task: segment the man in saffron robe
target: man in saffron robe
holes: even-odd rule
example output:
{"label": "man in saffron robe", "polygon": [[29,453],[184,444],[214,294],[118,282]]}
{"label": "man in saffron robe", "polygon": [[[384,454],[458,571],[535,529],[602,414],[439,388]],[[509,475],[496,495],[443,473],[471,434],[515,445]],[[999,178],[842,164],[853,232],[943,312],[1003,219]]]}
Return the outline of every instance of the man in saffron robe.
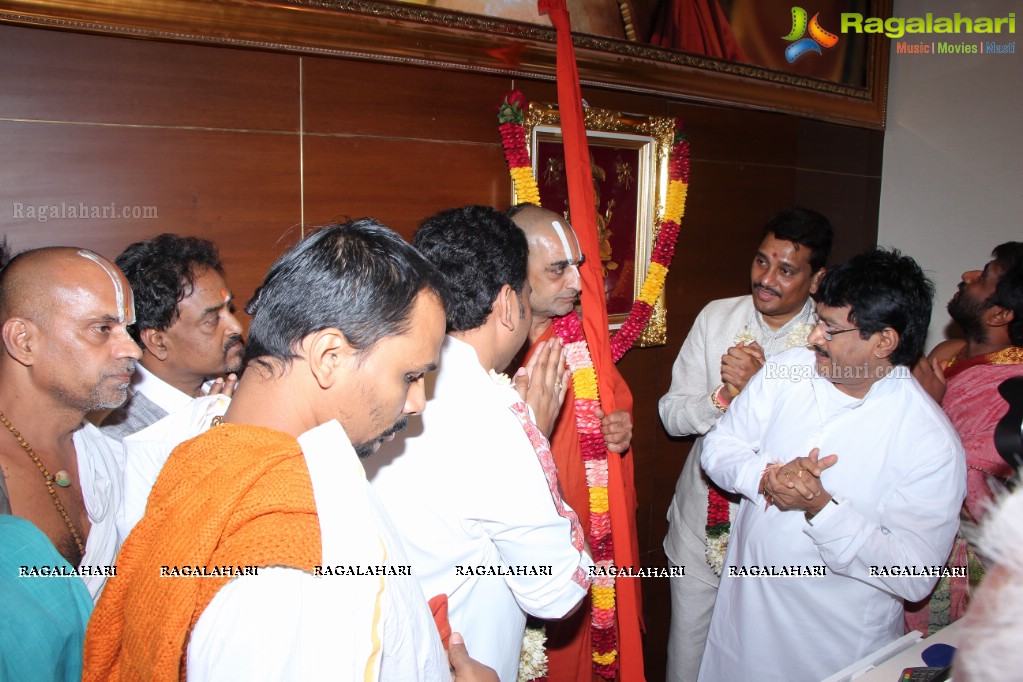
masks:
{"label": "man in saffron robe", "polygon": [[447,659],[426,601],[407,564],[402,545],[380,501],[368,485],[361,462],[424,408],[423,375],[435,369],[444,332],[445,286],[435,268],[398,236],[370,219],[321,229],[278,259],[246,309],[253,316],[247,345],[248,369],[222,422],[172,451],[153,488],[145,515],[129,536],[118,559],[118,573],[98,603],[86,637],[83,680],[188,680],[449,679],[449,660],[457,679],[497,679],[490,670],[480,670],[453,634]]}
{"label": "man in saffron robe", "polygon": [[[531,289],[530,301],[533,311],[533,322],[528,337],[529,357],[547,342],[556,338],[555,319],[572,314],[580,293],[579,265],[587,255],[580,253],[578,242],[571,226],[562,216],[534,205],[520,205],[510,210],[509,215],[526,234],[529,245],[528,279]],[[607,450],[621,455],[622,480],[615,490],[609,480],[608,493],[624,499],[625,517],[611,519],[614,546],[627,550],[632,567],[640,567],[635,521],[636,501],[633,460],[630,450],[632,431],[632,395],[623,377],[612,368],[617,411],[607,415],[598,409],[595,416],[599,419]],[[562,621],[547,621],[548,681],[594,680],[590,605],[587,601],[574,615]],[[570,388],[550,439],[564,499],[578,514],[587,538],[591,531],[590,498],[577,428],[574,393]],[[614,585],[619,598],[633,599],[638,605],[640,584],[638,578],[619,578]],[[639,624],[617,622],[619,632],[627,628],[638,631]],[[620,679],[629,680],[628,672],[622,669]]]}
{"label": "man in saffron robe", "polygon": [[[995,247],[992,260],[981,269],[964,272],[956,293],[948,304],[948,312],[966,338],[942,342],[915,369],[914,375],[942,407],[960,436],[967,456],[967,496],[963,506],[963,519],[975,524],[981,521],[993,499],[990,484],[992,480],[1004,481],[1012,475],[1012,469],[994,448],[994,429],[1009,407],[997,388],[1010,377],[1023,376],[1023,242],[1008,242]],[[962,617],[970,600],[971,586],[978,584],[983,576],[983,567],[960,532],[949,560],[949,566],[969,566],[970,577],[943,577],[928,601],[907,606],[907,628],[930,634]]]}

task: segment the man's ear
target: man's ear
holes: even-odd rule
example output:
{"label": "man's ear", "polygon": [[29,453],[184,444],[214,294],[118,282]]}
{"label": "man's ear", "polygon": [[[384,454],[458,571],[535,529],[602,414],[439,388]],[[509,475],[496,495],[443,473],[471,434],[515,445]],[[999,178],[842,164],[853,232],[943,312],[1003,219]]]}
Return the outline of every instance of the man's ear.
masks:
{"label": "man's ear", "polygon": [[303,345],[311,373],[321,389],[328,389],[337,384],[342,383],[356,357],[358,351],[349,345],[343,333],[338,328],[328,328],[312,333],[304,339]]}
{"label": "man's ear", "polygon": [[814,296],[817,292],[821,281],[826,272],[826,267],[821,267],[816,273],[812,275],[810,290],[810,294]]}
{"label": "man's ear", "polygon": [[985,325],[991,327],[1001,327],[1006,326],[1012,323],[1014,319],[1014,310],[996,305],[992,305],[982,314],[982,319]]}
{"label": "man's ear", "polygon": [[159,361],[164,361],[168,358],[169,352],[167,346],[167,337],[164,331],[158,330],[151,328],[140,330],[140,338],[143,345],[144,351],[150,354]]}
{"label": "man's ear", "polygon": [[493,308],[493,312],[497,317],[499,323],[510,331],[515,331],[519,317],[519,305],[517,293],[509,285],[505,284],[501,289],[495,302]]}
{"label": "man's ear", "polygon": [[893,354],[900,344],[900,338],[898,332],[888,326],[879,333],[877,342],[874,353],[875,357],[879,359],[889,358]]}
{"label": "man's ear", "polygon": [[14,317],[5,321],[2,327],[3,342],[8,354],[19,363],[26,366],[30,366],[34,364],[33,352],[35,348],[35,341],[40,332],[34,323],[26,319]]}

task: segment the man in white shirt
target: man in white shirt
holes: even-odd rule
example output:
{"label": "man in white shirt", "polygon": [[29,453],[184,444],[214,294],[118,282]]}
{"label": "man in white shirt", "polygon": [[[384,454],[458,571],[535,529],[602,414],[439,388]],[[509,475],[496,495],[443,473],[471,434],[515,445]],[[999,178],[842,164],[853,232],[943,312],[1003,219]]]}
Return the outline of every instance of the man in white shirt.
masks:
{"label": "man in white shirt", "polygon": [[222,422],[174,450],[154,487],[146,514],[128,538],[118,559],[118,572],[97,605],[86,639],[83,679],[212,680],[448,680],[449,660],[457,680],[494,680],[493,674],[469,659],[459,639],[452,635],[448,658],[422,591],[409,571],[400,540],[366,479],[360,461],[424,408],[424,374],[435,369],[444,332],[444,282],[434,268],[398,235],[368,219],[318,230],[274,263],[247,309],[251,315],[246,382],[241,383]]}
{"label": "man in white shirt", "polygon": [[797,682],[819,681],[903,634],[903,600],[916,601],[927,595],[939,578],[958,528],[960,506],[965,495],[965,456],[957,434],[944,413],[911,376],[909,369],[920,356],[930,317],[933,288],[912,258],[880,250],[858,255],[832,268],[821,280],[816,305],[818,321],[808,340],[813,348],[797,347],[768,360],[705,438],[701,462],[708,476],[723,489],[743,496],[726,556],[699,677],[707,682],[755,679]]}
{"label": "man in white shirt", "polygon": [[508,366],[525,341],[532,321],[527,274],[528,247],[524,233],[504,214],[490,207],[471,206],[445,211],[425,220],[412,243],[442,272],[451,291],[447,317],[448,334],[441,352],[441,364],[419,432],[406,434],[384,449],[370,474],[373,487],[382,498],[405,542],[413,571],[427,595],[447,594],[452,628],[461,631],[473,656],[496,670],[503,682],[516,681],[527,614],[547,619],[558,619],[573,611],[589,590],[591,560],[584,548],[585,540],[576,513],[561,500],[556,470],[547,439],[567,389],[559,341],[549,342],[529,371],[521,370],[515,377],[521,395],[506,376],[497,374]]}
{"label": "man in white shirt", "polygon": [[696,682],[728,538],[727,525],[738,511],[738,499],[709,484],[699,464],[705,434],[724,413],[731,398],[739,393],[768,357],[803,344],[811,330],[813,300],[832,245],[832,228],[827,218],[811,210],[795,207],[775,215],[764,228],[761,242],[753,258],[750,275],[751,294],[713,301],[699,313],[674,363],[670,390],[659,400],[659,414],[666,430],[672,436],[698,435],[686,460],[668,513],[669,531],[662,544],[671,564],[685,567],[685,575],[670,578],[671,620],[667,658],[668,682]]}
{"label": "man in white shirt", "polygon": [[217,247],[207,240],[170,234],[164,234],[131,245],[114,260],[127,277],[135,296],[138,320],[132,332],[143,354],[126,403],[104,418],[100,428],[107,437],[119,442],[173,412],[187,407],[192,399],[211,392],[231,394],[242,366],[244,349],[241,325],[234,315],[233,296],[226,283]]}
{"label": "man in white shirt", "polygon": [[118,462],[104,437],[82,418],[90,411],[113,408],[123,403],[140,351],[127,331],[135,319],[131,288],[117,267],[101,256],[85,249],[58,247],[24,252],[13,258],[0,274],[0,314],[5,352],[0,353],[0,422],[8,433],[0,439],[0,489],[6,488],[12,514],[27,519],[46,534],[70,565],[83,568],[83,579],[95,599],[110,573],[119,546],[114,521],[121,494],[121,477]]}
{"label": "man in white shirt", "polygon": [[206,431],[217,418],[224,415],[230,403],[230,398],[222,393],[191,399],[187,405],[171,413],[143,429],[125,437],[120,446],[124,454],[122,477],[123,486],[121,503],[116,513],[116,525],[119,538],[123,541],[144,515],[150,492],[169,456],[178,445]]}

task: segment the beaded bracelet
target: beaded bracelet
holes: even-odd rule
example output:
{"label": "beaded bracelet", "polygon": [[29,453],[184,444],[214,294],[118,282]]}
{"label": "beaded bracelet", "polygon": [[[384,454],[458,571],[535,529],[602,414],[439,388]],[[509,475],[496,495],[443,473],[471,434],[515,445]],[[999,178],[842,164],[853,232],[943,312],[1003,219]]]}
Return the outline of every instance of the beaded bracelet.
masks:
{"label": "beaded bracelet", "polygon": [[766,465],[761,476],[761,488],[758,492],[764,496],[766,504],[765,505],[765,510],[774,503],[773,495],[767,490],[766,483],[766,476],[769,471],[773,469],[779,468],[784,465],[778,462],[774,462]]}
{"label": "beaded bracelet", "polygon": [[722,383],[711,393],[711,402],[713,406],[721,412],[726,412],[731,401],[726,402],[721,400],[721,392],[724,388],[724,384]]}

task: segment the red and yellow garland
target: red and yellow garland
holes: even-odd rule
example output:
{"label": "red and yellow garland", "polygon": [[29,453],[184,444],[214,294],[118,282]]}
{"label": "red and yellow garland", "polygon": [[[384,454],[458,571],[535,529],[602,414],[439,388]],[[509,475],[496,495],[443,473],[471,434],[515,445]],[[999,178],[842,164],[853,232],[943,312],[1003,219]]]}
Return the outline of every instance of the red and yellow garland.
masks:
{"label": "red and yellow garland", "polygon": [[[579,318],[575,313],[554,320],[555,330],[563,342],[569,367],[572,373],[577,428],[589,491],[590,509],[590,546],[595,564],[606,569],[613,567],[613,542],[608,500],[608,455],[595,411],[600,405],[596,374]],[[669,162],[669,184],[663,219],[655,241],[646,278],[626,321],[611,340],[612,358],[617,363],[633,345],[649,321],[656,301],[661,294],[674,252],[685,207],[689,177],[689,144],[677,121]],[[526,131],[523,124],[527,102],[521,92],[515,91],[506,96],[498,115],[502,143],[518,201],[540,205],[540,198],[527,147]],[[594,671],[605,679],[614,679],[618,669],[617,633],[615,627],[615,586],[614,571],[599,571],[591,587],[592,617],[591,631]]]}

